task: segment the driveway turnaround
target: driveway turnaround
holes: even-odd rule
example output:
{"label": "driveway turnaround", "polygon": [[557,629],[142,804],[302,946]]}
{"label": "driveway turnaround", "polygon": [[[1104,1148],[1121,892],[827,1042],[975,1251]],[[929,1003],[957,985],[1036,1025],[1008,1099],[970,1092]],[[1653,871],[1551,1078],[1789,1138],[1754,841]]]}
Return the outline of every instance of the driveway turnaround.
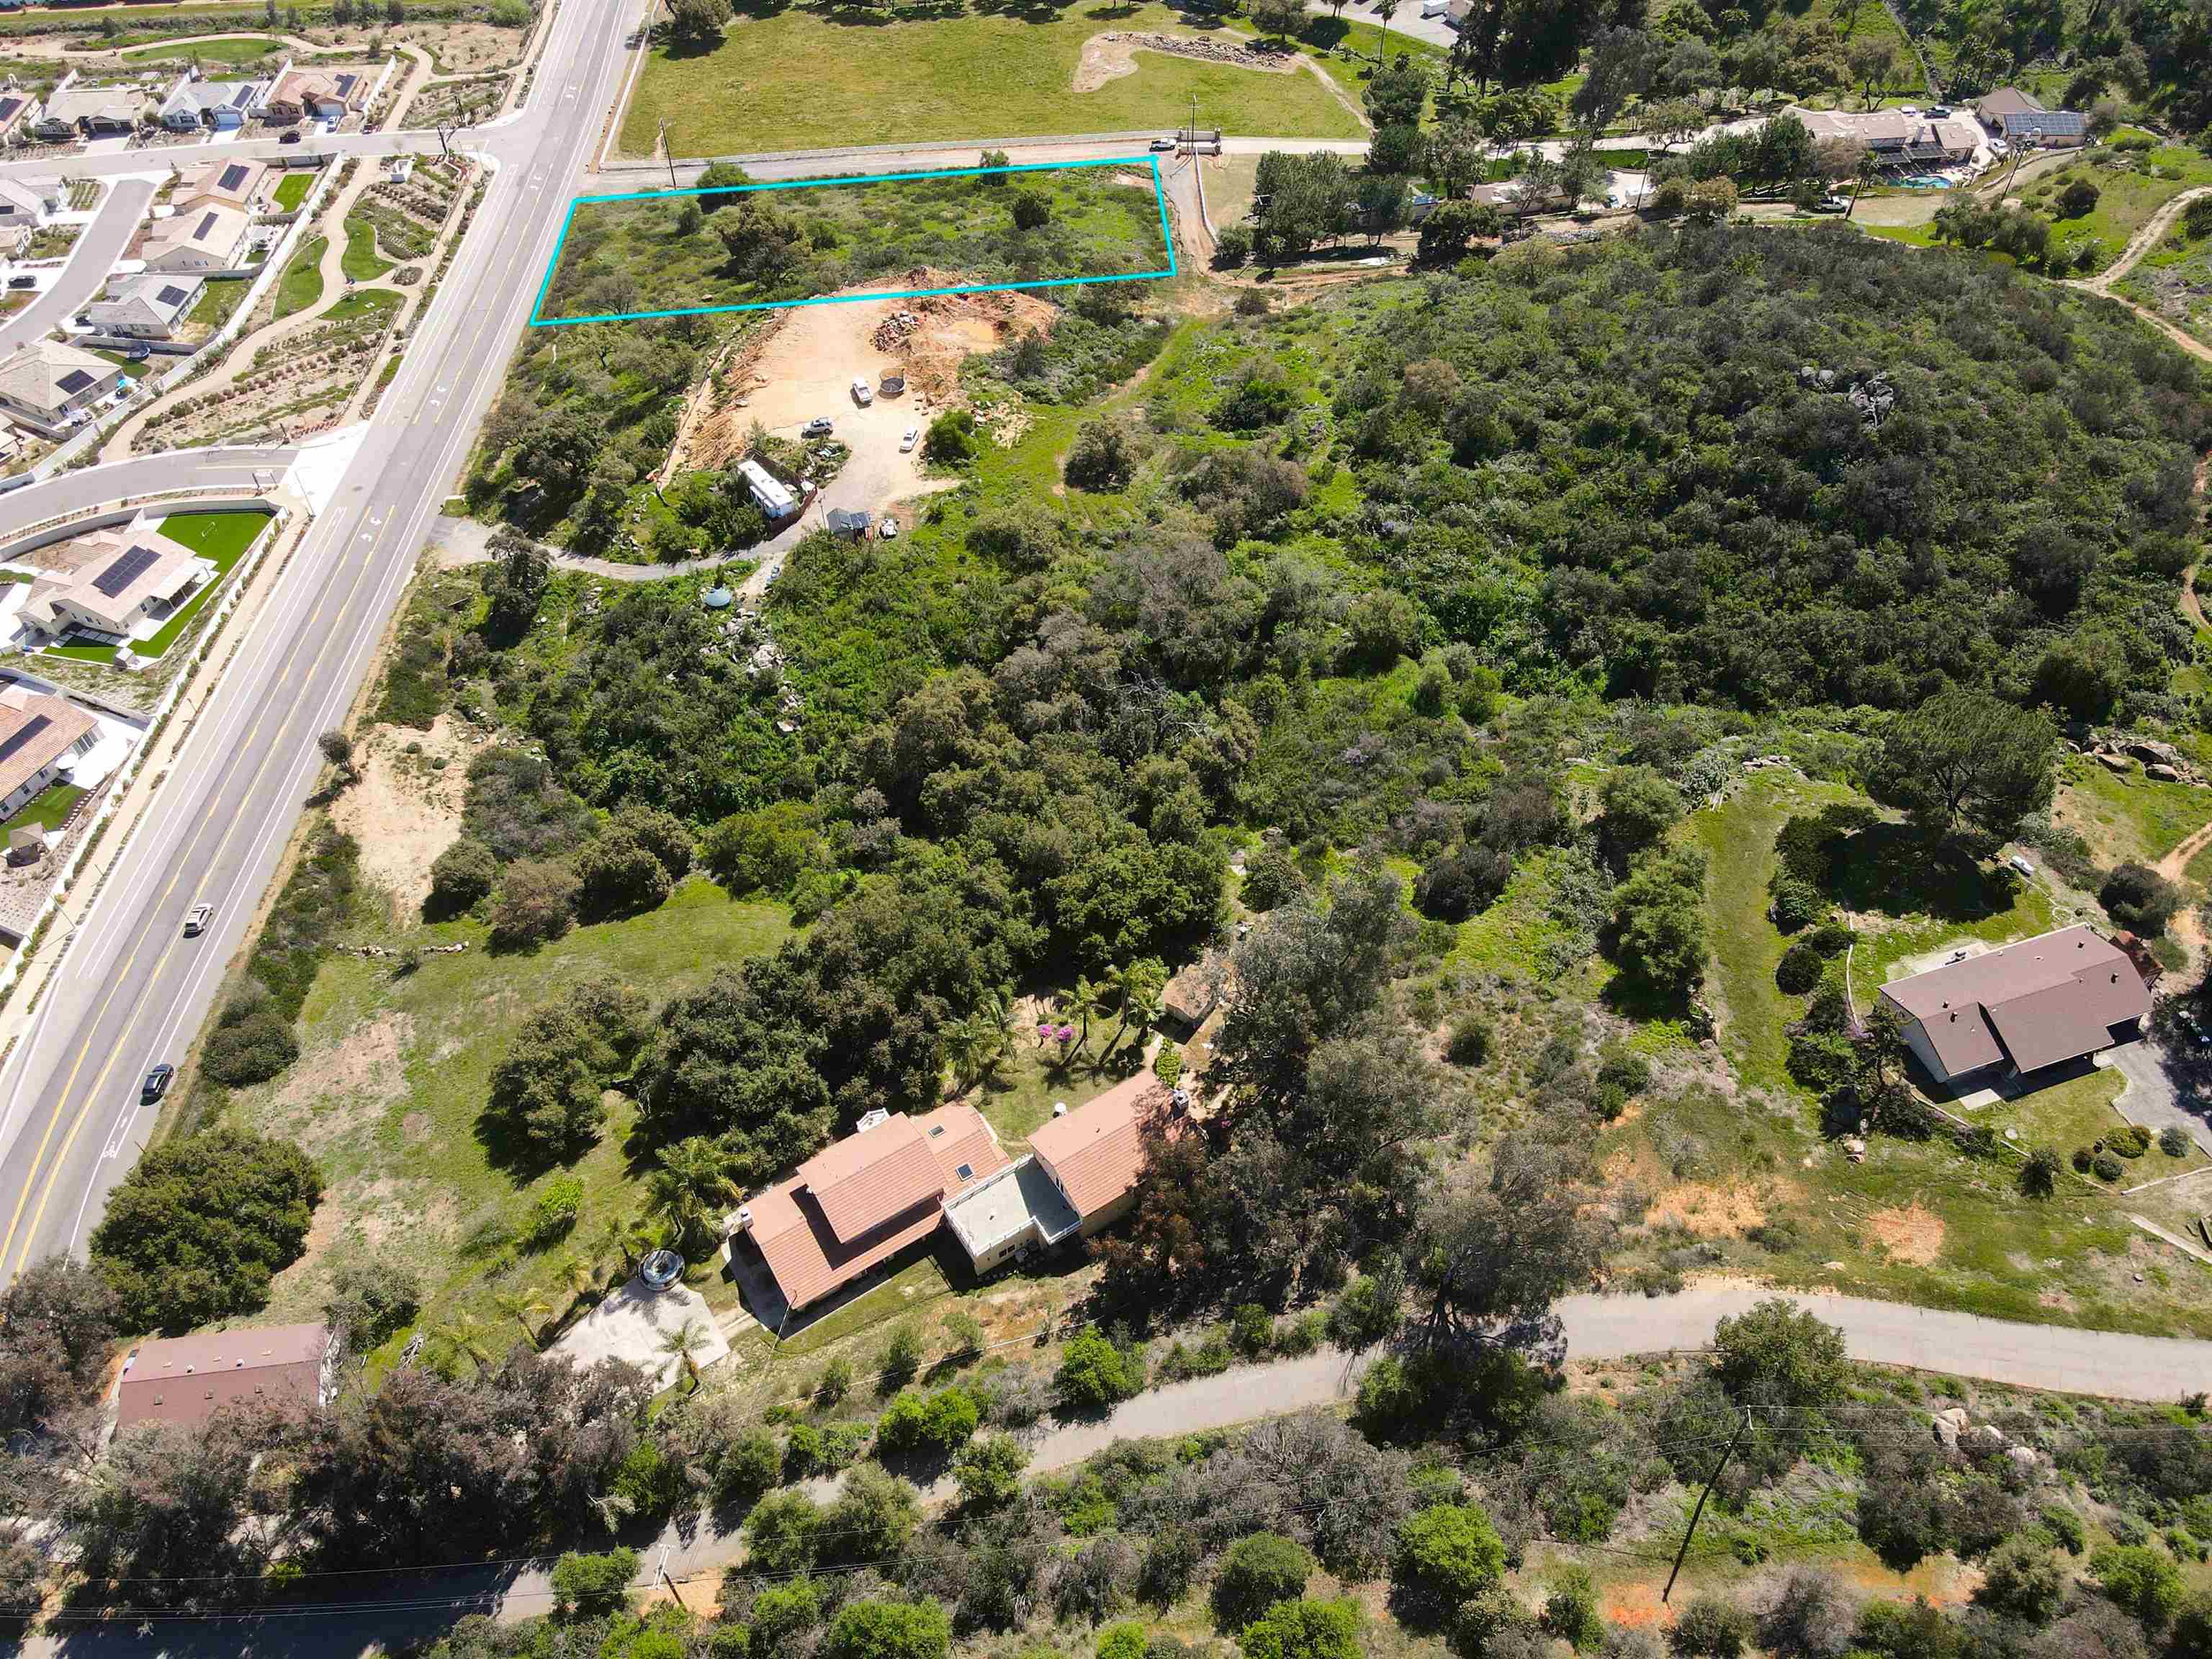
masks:
{"label": "driveway turnaround", "polygon": [[72,247],[69,260],[52,284],[31,304],[0,324],[0,356],[44,336],[82,311],[99,293],[111,268],[125,252],[157,187],[152,180],[126,178],[111,186],[95,219],[81,232]]}

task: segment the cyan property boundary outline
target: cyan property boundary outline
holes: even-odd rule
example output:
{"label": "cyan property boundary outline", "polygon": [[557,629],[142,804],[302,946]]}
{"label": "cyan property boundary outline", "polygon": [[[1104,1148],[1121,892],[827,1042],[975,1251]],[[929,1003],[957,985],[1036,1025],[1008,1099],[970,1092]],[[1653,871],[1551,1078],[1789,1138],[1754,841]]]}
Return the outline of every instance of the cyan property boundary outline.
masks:
{"label": "cyan property boundary outline", "polygon": [[[534,302],[530,326],[562,326],[598,322],[655,319],[677,316],[782,309],[801,307],[1087,285],[1097,283],[1156,280],[1175,276],[1177,270],[1158,156],[1145,155],[869,175],[759,182],[733,186],[641,191],[577,198],[569,204],[556,246]],[[827,295],[780,301],[757,301],[554,318],[540,314],[579,206],[606,203],[898,182],[925,179],[1046,172],[1100,167],[1124,167],[1149,164],[1168,264],[1162,270],[1026,281],[981,283],[933,289]]]}

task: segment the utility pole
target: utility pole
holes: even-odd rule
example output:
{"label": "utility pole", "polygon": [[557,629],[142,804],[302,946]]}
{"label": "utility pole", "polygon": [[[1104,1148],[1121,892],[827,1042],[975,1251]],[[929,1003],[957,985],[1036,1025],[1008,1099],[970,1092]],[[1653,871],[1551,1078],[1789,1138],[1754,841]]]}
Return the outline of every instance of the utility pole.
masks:
{"label": "utility pole", "polygon": [[678,188],[677,178],[673,162],[672,150],[670,147],[666,130],[666,122],[664,117],[658,123],[659,140],[668,167],[672,190]]}
{"label": "utility pole", "polygon": [[1714,1486],[1750,1424],[1750,1413],[1747,1407],[1742,1419],[1732,1436],[1702,1491],[1686,1531],[1662,1596],[1662,1604],[1667,1603],[1707,1500]]}

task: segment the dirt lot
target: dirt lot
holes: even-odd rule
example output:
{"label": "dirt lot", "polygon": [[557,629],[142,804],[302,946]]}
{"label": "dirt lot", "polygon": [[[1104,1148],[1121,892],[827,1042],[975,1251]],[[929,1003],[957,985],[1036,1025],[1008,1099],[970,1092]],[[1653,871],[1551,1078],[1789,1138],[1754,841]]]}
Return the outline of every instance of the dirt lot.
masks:
{"label": "dirt lot", "polygon": [[356,750],[362,775],[331,805],[331,821],[361,844],[361,876],[387,896],[397,920],[416,918],[429,892],[431,863],[459,836],[465,792],[466,762],[472,745],[453,726],[450,716],[441,715],[428,732],[382,726],[371,728]]}
{"label": "dirt lot", "polygon": [[[769,329],[741,338],[688,410],[672,458],[672,470],[719,467],[740,453],[756,421],[776,435],[794,436],[807,420],[826,415],[854,455],[829,492],[834,505],[878,508],[949,487],[951,481],[926,478],[919,450],[900,453],[904,431],[926,428],[931,416],[956,399],[959,364],[969,355],[994,349],[1012,334],[1052,325],[1057,307],[1027,295],[997,294],[802,307],[781,313]],[[907,375],[907,392],[860,408],[852,398],[851,381],[863,376],[873,388],[895,368]],[[939,273],[911,273],[901,286],[932,286]]]}

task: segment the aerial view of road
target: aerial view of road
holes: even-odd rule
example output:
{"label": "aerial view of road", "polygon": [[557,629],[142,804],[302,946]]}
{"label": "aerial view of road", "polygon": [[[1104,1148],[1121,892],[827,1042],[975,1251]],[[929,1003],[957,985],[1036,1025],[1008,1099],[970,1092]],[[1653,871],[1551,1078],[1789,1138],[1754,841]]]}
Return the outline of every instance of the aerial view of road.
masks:
{"label": "aerial view of road", "polygon": [[0,322],[0,356],[41,336],[78,312],[99,292],[109,268],[124,251],[156,188],[144,179],[120,180],[107,190],[96,218],[79,236],[60,275],[31,304]]}
{"label": "aerial view of road", "polygon": [[[118,873],[73,921],[67,968],[0,1074],[0,1277],[53,1251],[77,1248],[106,1192],[127,1172],[143,1133],[138,1088],[146,1071],[190,1042],[276,862],[319,764],[315,740],[349,706],[434,516],[500,380],[506,343],[526,317],[596,131],[578,112],[604,106],[625,64],[621,42],[632,21],[629,0],[568,0],[556,15],[538,71],[538,95],[511,122],[478,139],[497,171],[473,228],[435,301],[435,310],[332,495],[271,593],[253,637],[179,752],[170,785],[137,830]],[[180,456],[134,464],[133,487],[167,488],[192,465]],[[106,490],[101,468],[23,492],[46,510],[54,491]],[[202,938],[181,937],[185,913],[201,902],[216,905],[217,919]],[[1,524],[33,522],[16,497]]]}

